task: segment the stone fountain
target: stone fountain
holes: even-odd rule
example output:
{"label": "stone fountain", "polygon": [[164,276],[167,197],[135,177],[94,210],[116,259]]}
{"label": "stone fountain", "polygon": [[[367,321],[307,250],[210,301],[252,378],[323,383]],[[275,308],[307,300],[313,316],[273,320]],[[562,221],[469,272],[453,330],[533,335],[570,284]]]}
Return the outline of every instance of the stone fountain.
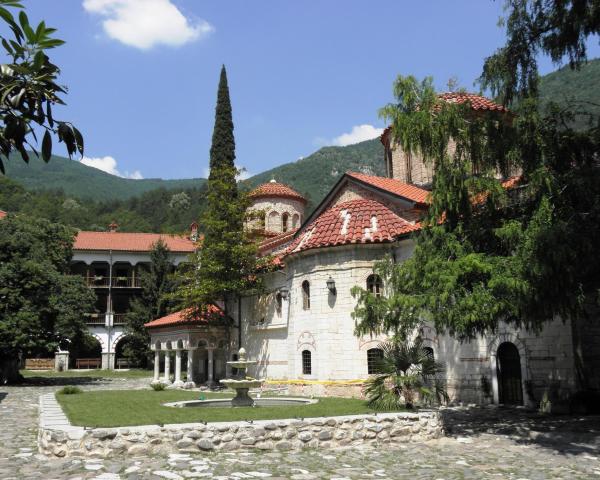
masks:
{"label": "stone fountain", "polygon": [[248,366],[256,364],[258,362],[246,360],[246,352],[244,348],[240,348],[238,355],[238,360],[226,362],[230,366],[237,369],[237,374],[236,378],[230,379],[225,379],[220,381],[223,385],[236,391],[236,395],[231,401],[231,405],[235,407],[254,406],[255,401],[249,396],[249,389],[259,387],[263,384],[263,380],[256,379],[246,376],[246,371]]}

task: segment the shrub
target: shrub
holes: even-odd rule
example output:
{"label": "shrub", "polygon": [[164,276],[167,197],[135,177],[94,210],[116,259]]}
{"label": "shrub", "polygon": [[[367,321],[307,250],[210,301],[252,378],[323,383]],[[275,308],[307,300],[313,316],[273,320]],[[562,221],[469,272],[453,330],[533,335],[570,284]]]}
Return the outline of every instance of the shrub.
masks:
{"label": "shrub", "polygon": [[77,394],[82,393],[82,389],[76,386],[66,386],[57,392],[60,394],[68,395],[73,394]]}
{"label": "shrub", "polygon": [[151,386],[154,391],[161,391],[165,390],[167,385],[166,384],[161,382],[156,382],[158,383],[152,383]]}

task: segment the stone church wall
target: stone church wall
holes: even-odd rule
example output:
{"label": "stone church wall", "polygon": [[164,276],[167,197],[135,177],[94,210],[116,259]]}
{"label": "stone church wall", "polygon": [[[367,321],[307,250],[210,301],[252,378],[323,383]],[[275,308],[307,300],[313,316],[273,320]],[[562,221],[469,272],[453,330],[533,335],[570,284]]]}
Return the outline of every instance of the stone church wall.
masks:
{"label": "stone church wall", "polygon": [[[288,225],[288,230],[299,227],[304,217],[304,204],[297,200],[285,198],[260,198],[253,201],[250,211],[262,211],[265,215],[265,222],[264,229],[271,232],[279,233],[283,232],[282,223],[282,217],[286,212],[289,216]],[[261,220],[257,218],[250,222],[249,228],[254,229],[261,229]]]}

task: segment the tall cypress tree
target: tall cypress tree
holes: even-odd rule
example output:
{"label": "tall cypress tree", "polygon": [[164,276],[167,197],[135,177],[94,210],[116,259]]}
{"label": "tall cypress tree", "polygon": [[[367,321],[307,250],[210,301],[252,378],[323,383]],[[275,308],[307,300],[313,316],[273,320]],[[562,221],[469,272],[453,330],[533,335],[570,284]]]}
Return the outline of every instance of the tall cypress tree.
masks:
{"label": "tall cypress tree", "polygon": [[256,246],[247,239],[243,228],[246,209],[246,199],[238,190],[236,178],[238,171],[235,165],[235,152],[234,127],[226,71],[224,65],[221,71],[215,115],[215,122],[210,153],[210,171],[207,189],[207,207],[200,223],[204,238],[194,263],[187,273],[187,277],[179,292],[183,298],[185,306],[196,311],[215,301],[225,301],[230,298],[238,296],[250,286],[256,264]]}

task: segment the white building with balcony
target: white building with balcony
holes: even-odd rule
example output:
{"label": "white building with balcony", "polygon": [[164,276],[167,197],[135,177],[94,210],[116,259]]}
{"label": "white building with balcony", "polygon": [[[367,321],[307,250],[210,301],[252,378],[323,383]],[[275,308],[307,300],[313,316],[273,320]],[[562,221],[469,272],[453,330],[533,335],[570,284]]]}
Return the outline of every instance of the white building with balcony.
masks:
{"label": "white building with balcony", "polygon": [[71,366],[79,368],[101,367],[107,369],[114,369],[120,362],[116,357],[121,343],[125,338],[125,315],[133,298],[141,293],[140,273],[151,263],[150,253],[155,243],[161,240],[166,244],[172,264],[176,266],[187,259],[189,255],[195,251],[196,245],[192,239],[196,233],[194,227],[190,237],[149,233],[132,233],[118,232],[116,224],[112,224],[108,232],[79,231],[74,242],[71,269],[73,273],[83,276],[89,288],[93,289],[97,296],[95,312],[90,312],[86,319],[90,333],[99,343],[100,357],[96,351],[81,358],[71,359]]}

